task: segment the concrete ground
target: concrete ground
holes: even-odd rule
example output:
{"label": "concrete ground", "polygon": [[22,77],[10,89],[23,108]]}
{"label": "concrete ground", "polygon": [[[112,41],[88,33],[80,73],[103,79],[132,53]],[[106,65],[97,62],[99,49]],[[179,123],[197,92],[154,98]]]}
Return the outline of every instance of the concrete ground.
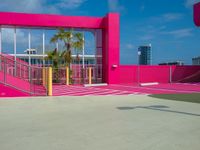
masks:
{"label": "concrete ground", "polygon": [[135,96],[121,96],[113,97],[109,96],[99,97],[53,97],[49,98],[45,97],[41,98],[30,98],[0,99],[0,150],[135,150],[190,150],[199,150],[200,146],[200,104],[165,100],[158,99],[142,95]]}

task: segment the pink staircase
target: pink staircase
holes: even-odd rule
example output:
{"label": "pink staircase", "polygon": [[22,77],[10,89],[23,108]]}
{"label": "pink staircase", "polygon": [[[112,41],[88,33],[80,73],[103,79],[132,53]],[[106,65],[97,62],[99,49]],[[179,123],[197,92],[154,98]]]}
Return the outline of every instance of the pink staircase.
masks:
{"label": "pink staircase", "polygon": [[30,95],[39,96],[46,96],[47,91],[46,90],[42,83],[42,68],[40,67],[26,65],[28,64],[22,60],[18,59],[15,61],[13,56],[6,55],[4,54],[0,54],[0,82],[1,86],[0,91],[0,97],[20,96],[26,96]]}

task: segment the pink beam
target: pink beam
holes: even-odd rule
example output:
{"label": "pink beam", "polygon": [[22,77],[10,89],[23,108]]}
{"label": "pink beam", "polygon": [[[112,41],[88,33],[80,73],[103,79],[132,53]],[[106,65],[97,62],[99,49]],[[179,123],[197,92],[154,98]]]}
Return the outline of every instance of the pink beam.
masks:
{"label": "pink beam", "polygon": [[196,26],[200,26],[200,2],[194,5],[194,13],[193,11],[194,15],[194,22]]}
{"label": "pink beam", "polygon": [[0,12],[0,25],[14,26],[18,26],[40,27],[62,27],[81,28],[87,28],[85,29],[92,28],[103,28],[103,18],[97,17],[76,16],[65,16],[57,15],[37,14],[32,14],[20,13],[4,12]]}

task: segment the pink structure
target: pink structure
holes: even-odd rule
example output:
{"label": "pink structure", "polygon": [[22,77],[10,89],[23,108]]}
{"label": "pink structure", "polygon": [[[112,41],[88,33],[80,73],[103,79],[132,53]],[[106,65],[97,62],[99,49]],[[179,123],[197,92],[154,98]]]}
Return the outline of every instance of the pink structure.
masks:
{"label": "pink structure", "polygon": [[117,80],[117,76],[114,75],[117,73],[117,69],[112,68],[113,65],[119,66],[119,14],[114,13],[110,13],[106,16],[101,18],[102,17],[84,17],[76,16],[78,17],[70,16],[51,15],[43,14],[33,14],[17,13],[5,12],[1,12],[0,15],[0,25],[8,26],[25,27],[41,27],[56,28],[60,27],[67,28],[71,28],[92,29],[102,29],[103,36],[102,37],[103,47],[102,52],[103,62],[102,66],[103,70],[103,82],[110,83],[115,83]]}
{"label": "pink structure", "polygon": [[193,11],[194,15],[194,21],[196,26],[200,26],[200,2],[194,5],[194,13]]}
{"label": "pink structure", "polygon": [[[102,39],[103,46],[102,49],[102,58],[103,82],[110,84],[119,84],[139,82],[152,82],[169,83],[170,81],[179,82],[183,82],[185,81],[190,82],[191,80],[196,81],[196,77],[199,81],[200,73],[199,75],[200,66],[185,66],[181,67],[173,66],[170,69],[170,66],[152,66],[120,65],[119,56],[120,48],[120,30],[119,32],[120,25],[119,14],[114,13],[110,13],[103,17],[84,17],[76,16],[78,17],[70,16],[51,15],[43,14],[30,14],[20,13],[0,12],[0,25],[3,26],[26,27],[51,28],[56,28],[60,27],[67,28],[95,29],[101,29],[103,34]],[[194,6],[194,20],[197,26],[200,26],[200,2]]]}

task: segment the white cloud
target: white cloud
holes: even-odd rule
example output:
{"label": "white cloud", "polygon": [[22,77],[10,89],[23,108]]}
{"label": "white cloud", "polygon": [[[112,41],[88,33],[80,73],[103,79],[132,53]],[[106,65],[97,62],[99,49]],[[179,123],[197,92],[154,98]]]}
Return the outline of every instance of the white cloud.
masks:
{"label": "white cloud", "polygon": [[140,40],[144,41],[148,41],[154,39],[155,38],[154,35],[150,34],[147,34],[142,36],[141,35]]}
{"label": "white cloud", "polygon": [[161,16],[162,17],[163,17],[165,21],[169,21],[167,22],[171,21],[178,20],[183,18],[183,14],[177,13],[168,13]]}
{"label": "white cloud", "polygon": [[128,43],[125,45],[127,49],[134,49],[135,47],[133,44],[129,43]]}
{"label": "white cloud", "polygon": [[143,12],[145,9],[145,5],[143,5],[140,7],[140,11]]}
{"label": "white cloud", "polygon": [[[14,29],[12,28],[2,28],[2,42],[9,44],[13,44],[14,40]],[[23,29],[19,29],[19,27],[16,31],[17,44],[24,44],[28,45],[28,33],[26,30],[26,33]],[[31,36],[31,41],[35,43],[37,43],[41,42],[39,38],[33,34]]]}
{"label": "white cloud", "polygon": [[69,9],[73,9],[77,8],[83,4],[86,0],[63,0],[58,3],[57,4],[58,7],[63,8]]}
{"label": "white cloud", "polygon": [[170,35],[174,36],[176,38],[180,38],[189,37],[193,35],[192,31],[194,30],[190,28],[182,28],[184,29],[180,29],[171,31],[166,31],[161,33],[161,34]]}
{"label": "white cloud", "polygon": [[163,14],[159,16],[151,17],[149,19],[150,22],[157,23],[170,22],[182,19],[184,16],[183,14],[179,13],[165,13],[167,14]]}
{"label": "white cloud", "polygon": [[195,3],[200,2],[200,0],[185,0],[185,5],[187,8],[191,8]]}
{"label": "white cloud", "polygon": [[108,0],[108,3],[109,11],[120,12],[125,10],[125,7],[121,5],[120,6],[119,0]]}
{"label": "white cloud", "polygon": [[48,0],[8,0],[4,1],[1,1],[0,10],[3,11],[21,12],[32,13],[61,13],[61,9],[63,8],[70,9],[75,9],[81,6],[86,0],[64,0],[54,1],[53,3],[49,3]]}

